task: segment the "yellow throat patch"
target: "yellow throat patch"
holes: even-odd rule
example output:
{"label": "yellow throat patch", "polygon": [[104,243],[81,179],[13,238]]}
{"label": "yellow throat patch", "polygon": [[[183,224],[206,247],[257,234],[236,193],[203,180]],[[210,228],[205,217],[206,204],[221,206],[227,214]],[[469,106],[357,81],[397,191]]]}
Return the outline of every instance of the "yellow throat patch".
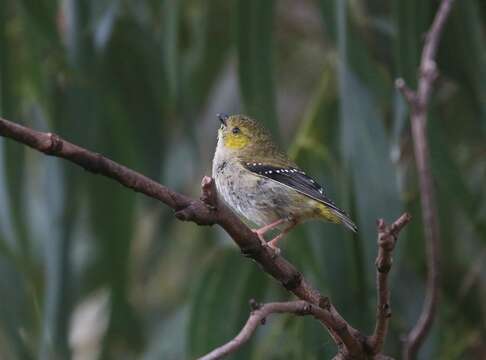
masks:
{"label": "yellow throat patch", "polygon": [[229,148],[234,149],[240,149],[244,147],[248,144],[250,140],[249,137],[243,134],[239,134],[233,135],[235,134],[230,134],[224,137],[224,145]]}

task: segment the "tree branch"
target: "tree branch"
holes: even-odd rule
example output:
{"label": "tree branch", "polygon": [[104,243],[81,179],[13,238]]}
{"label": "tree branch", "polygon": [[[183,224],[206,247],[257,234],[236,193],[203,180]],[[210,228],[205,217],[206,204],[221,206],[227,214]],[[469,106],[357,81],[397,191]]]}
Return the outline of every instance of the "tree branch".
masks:
{"label": "tree branch", "polygon": [[264,304],[258,304],[253,300],[249,302],[252,309],[249,318],[243,328],[238,335],[227,343],[213,350],[209,353],[199,358],[198,360],[213,360],[220,359],[236,351],[244,345],[250,338],[256,330],[259,325],[263,325],[269,315],[277,313],[288,313],[302,316],[307,315],[312,315],[317,318],[322,317],[323,310],[317,306],[310,304],[305,301],[276,302]]}
{"label": "tree branch", "polygon": [[347,357],[356,357],[364,352],[359,332],[347,323],[328,299],[310,284],[294,266],[267,246],[263,246],[257,235],[250,230],[224,203],[218,202],[214,182],[210,177],[204,177],[202,184],[202,195],[201,200],[195,200],[172,190],[137,172],[115,162],[97,153],[92,152],[67,141],[54,134],[39,132],[4,119],[0,118],[0,135],[14,140],[29,146],[48,155],[59,157],[74,163],[93,173],[103,175],[116,181],[122,185],[160,201],[175,210],[175,215],[179,220],[195,222],[200,225],[209,225],[218,224],[229,234],[244,254],[259,263],[264,270],[282,284],[286,289],[294,294],[299,298],[322,309],[318,318],[324,324],[339,347],[342,343],[342,353]]}
{"label": "tree branch", "polygon": [[[374,333],[367,340],[365,352],[371,353],[374,360],[392,360],[392,358],[382,354],[381,353],[386,335],[390,316],[390,292],[388,286],[388,274],[392,264],[392,253],[394,249],[400,232],[411,220],[410,214],[405,213],[390,225],[386,225],[383,219],[378,220],[378,253],[376,261],[377,271],[378,307],[377,312],[377,321]],[[264,324],[266,317],[271,314],[276,313],[290,313],[298,315],[312,315],[316,318],[319,319],[326,315],[322,308],[315,306],[304,301],[297,301],[262,304],[257,304],[254,300],[250,300],[250,305],[252,309],[250,316],[245,325],[238,335],[227,343],[215,349],[197,360],[213,360],[220,359],[236,351],[249,340],[255,331],[259,324]],[[334,360],[346,359],[347,357],[341,353],[334,356]]]}
{"label": "tree branch", "polygon": [[377,292],[377,306],[376,323],[374,333],[369,339],[368,343],[371,350],[372,354],[379,354],[382,350],[387,333],[389,320],[391,316],[390,293],[388,282],[388,275],[392,265],[392,253],[395,247],[398,237],[399,232],[411,221],[411,217],[409,213],[405,213],[389,226],[386,225],[383,219],[379,219],[377,224],[378,232],[378,254],[375,263],[377,270],[376,276]]}
{"label": "tree branch", "polygon": [[433,182],[431,174],[426,128],[427,116],[427,109],[429,102],[433,83],[438,74],[435,58],[443,29],[450,12],[454,0],[442,0],[431,27],[426,38],[421,58],[418,88],[416,93],[409,89],[402,79],[397,79],[396,86],[401,91],[411,107],[411,122],[415,156],[418,170],[421,198],[422,215],[425,231],[427,263],[428,270],[425,301],[419,319],[408,335],[404,345],[404,359],[415,359],[420,347],[427,335],[434,319],[438,302],[440,237]]}
{"label": "tree branch", "polygon": [[[346,322],[327,297],[321,295],[318,290],[311,286],[294,266],[270,248],[262,245],[257,235],[250,230],[224,203],[218,201],[217,193],[213,179],[205,176],[201,183],[202,195],[200,200],[195,200],[174,191],[142,175],[99,154],[94,153],[67,141],[54,134],[39,132],[4,119],[0,118],[0,135],[20,142],[46,154],[66,159],[92,172],[115,180],[122,185],[160,201],[175,210],[176,217],[181,220],[194,222],[200,225],[209,225],[218,224],[228,233],[246,256],[250,257],[260,264],[264,271],[271,275],[287,289],[303,301],[268,304],[263,306],[260,311],[255,311],[242,331],[234,340],[215,351],[227,353],[239,348],[249,337],[258,323],[256,319],[263,318],[270,313],[281,312],[293,312],[301,315],[312,314],[326,327],[339,349],[336,359],[363,359],[368,355],[373,355],[374,360],[387,358],[380,353],[386,332],[388,320],[383,318],[379,311],[376,333],[368,339]],[[388,228],[381,219],[379,226],[379,242],[378,268],[383,270],[387,263],[391,264],[391,255],[398,233],[410,220],[409,215],[404,214]],[[387,276],[378,274],[379,304],[389,304],[389,292],[387,288]],[[385,265],[380,265],[382,258]]]}

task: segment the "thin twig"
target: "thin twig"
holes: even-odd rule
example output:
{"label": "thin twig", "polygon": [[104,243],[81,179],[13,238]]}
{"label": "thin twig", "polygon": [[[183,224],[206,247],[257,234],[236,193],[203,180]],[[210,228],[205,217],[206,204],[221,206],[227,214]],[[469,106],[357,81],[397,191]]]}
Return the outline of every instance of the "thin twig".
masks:
{"label": "thin twig", "polygon": [[406,87],[405,82],[399,78],[396,83],[398,89],[400,89],[411,107],[411,118],[412,134],[414,145],[414,152],[417,164],[420,188],[422,213],[425,231],[427,263],[427,282],[425,299],[421,314],[417,322],[408,335],[405,341],[403,356],[405,360],[416,358],[417,353],[428,333],[435,316],[439,291],[439,268],[440,238],[433,182],[431,174],[426,128],[427,116],[427,110],[434,81],[438,75],[435,59],[441,35],[446,21],[449,15],[454,0],[442,0],[431,27],[426,38],[421,58],[418,88],[416,93]]}
{"label": "thin twig", "polygon": [[280,302],[276,302],[264,304],[258,304],[253,301],[250,303],[252,307],[252,311],[245,325],[238,335],[227,343],[213,350],[209,353],[199,358],[198,360],[212,360],[221,359],[230,354],[235,352],[247,342],[256,330],[259,325],[263,325],[269,315],[277,313],[286,313],[298,315],[313,315],[317,317],[321,316],[323,311],[322,309],[307,302],[300,300],[301,301]]}
{"label": "thin twig", "polygon": [[323,310],[318,318],[322,324],[326,326],[338,346],[342,346],[344,356],[358,358],[363,352],[363,347],[360,340],[359,332],[348,324],[332,304],[327,297],[322,296],[318,290],[313,287],[292,264],[268,247],[262,245],[257,235],[250,230],[238,217],[221,202],[217,202],[216,190],[213,179],[206,177],[202,180],[202,200],[195,200],[174,191],[135,171],[117,163],[97,153],[92,152],[65,140],[54,134],[39,132],[4,119],[0,118],[0,135],[14,140],[29,146],[48,155],[63,158],[78,165],[91,172],[105,176],[118,182],[122,185],[160,201],[175,210],[176,217],[181,220],[194,222],[200,225],[209,225],[218,224],[228,233],[244,254],[259,263],[265,272],[269,274],[282,284],[286,289],[308,303],[318,306]]}
{"label": "thin twig", "polygon": [[389,320],[391,316],[390,293],[388,282],[388,275],[392,265],[392,254],[397,241],[399,232],[411,221],[411,214],[405,213],[390,225],[386,225],[383,219],[379,219],[377,224],[378,232],[378,254],[375,263],[377,270],[376,274],[377,294],[377,306],[376,323],[374,333],[369,339],[368,343],[371,350],[372,354],[379,354],[382,350],[387,333]]}

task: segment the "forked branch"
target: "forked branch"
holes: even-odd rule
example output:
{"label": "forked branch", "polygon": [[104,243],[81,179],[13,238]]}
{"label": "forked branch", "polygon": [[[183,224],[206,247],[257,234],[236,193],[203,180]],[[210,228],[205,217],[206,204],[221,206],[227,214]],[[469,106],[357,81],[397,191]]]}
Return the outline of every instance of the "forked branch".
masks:
{"label": "forked branch", "polygon": [[379,354],[382,350],[388,330],[388,326],[391,315],[391,309],[390,292],[388,278],[389,272],[392,266],[392,256],[398,237],[399,232],[412,220],[410,214],[405,213],[390,225],[386,225],[383,219],[379,219],[377,224],[378,236],[378,254],[375,263],[376,267],[377,305],[376,323],[374,333],[368,340],[368,344],[372,354]]}
{"label": "forked branch", "polygon": [[[369,353],[369,341],[361,333],[346,322],[329,300],[310,284],[294,266],[267,246],[263,246],[257,236],[235,215],[222,203],[218,202],[214,181],[208,177],[204,177],[202,183],[202,195],[200,200],[195,200],[174,191],[142,175],[99,154],[87,150],[60,138],[56,134],[39,132],[0,118],[0,136],[7,137],[31,147],[46,154],[63,158],[80,166],[87,170],[110,178],[129,188],[161,201],[174,210],[177,219],[194,222],[200,225],[218,224],[229,234],[244,254],[258,262],[264,271],[276,279],[288,290],[304,302],[292,302],[294,309],[307,309],[292,312],[312,314],[326,327],[339,349],[338,359],[364,359]],[[391,228],[382,228],[382,239],[390,234],[396,237],[401,228],[410,220],[405,214]],[[270,306],[269,310],[282,309],[278,306]],[[383,357],[379,353],[374,358]]]}
{"label": "forked branch", "polygon": [[403,94],[411,109],[411,123],[415,157],[417,165],[421,197],[422,214],[425,232],[427,267],[427,279],[425,301],[419,319],[408,335],[405,341],[403,355],[405,360],[416,358],[417,352],[427,336],[435,316],[438,301],[439,289],[439,271],[440,237],[433,181],[431,173],[427,135],[427,111],[433,84],[438,75],[435,59],[440,39],[443,29],[452,7],[454,0],[442,0],[431,27],[427,35],[422,53],[419,74],[418,88],[416,92],[407,87],[403,79],[397,79],[396,86]]}
{"label": "forked branch", "polygon": [[228,233],[244,254],[259,263],[264,271],[281,283],[286,289],[294,294],[299,298],[322,309],[318,319],[327,328],[337,345],[341,346],[342,352],[345,356],[356,357],[363,352],[363,346],[359,332],[348,324],[329,300],[313,287],[293,265],[268,247],[262,245],[257,235],[250,230],[237,216],[222,203],[218,203],[214,182],[210,177],[204,177],[202,185],[202,200],[195,200],[174,191],[131,169],[117,163],[97,153],[92,152],[65,140],[54,134],[40,132],[0,118],[0,135],[22,143],[46,154],[63,158],[78,165],[91,172],[102,175],[117,181],[122,185],[160,201],[173,209],[177,218],[181,220],[194,222],[200,225],[209,225],[218,224]]}
{"label": "forked branch", "polygon": [[[391,315],[390,308],[390,292],[388,284],[388,276],[392,263],[392,254],[400,232],[411,220],[409,213],[405,213],[390,225],[385,224],[383,219],[378,220],[377,228],[378,232],[378,254],[376,259],[377,275],[377,319],[374,333],[364,340],[365,346],[354,358],[371,358],[375,360],[393,359],[382,354],[383,346],[387,333],[389,320]],[[259,325],[264,323],[269,314],[286,313],[298,315],[312,315],[318,319],[326,315],[322,308],[315,306],[304,301],[298,301],[271,303],[261,305],[252,300],[250,303],[252,311],[248,320],[238,335],[227,343],[215,349],[197,360],[213,360],[223,358],[239,350],[251,337]],[[334,360],[353,358],[348,354],[341,352],[335,356]]]}

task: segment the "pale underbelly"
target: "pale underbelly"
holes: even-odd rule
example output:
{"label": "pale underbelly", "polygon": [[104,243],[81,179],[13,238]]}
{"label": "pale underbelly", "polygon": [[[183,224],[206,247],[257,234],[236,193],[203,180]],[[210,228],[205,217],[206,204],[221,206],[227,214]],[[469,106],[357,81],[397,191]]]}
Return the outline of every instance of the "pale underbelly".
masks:
{"label": "pale underbelly", "polygon": [[[258,226],[262,226],[267,225],[280,219],[286,219],[298,222],[315,216],[316,212],[315,202],[311,199],[307,198],[291,188],[288,188],[270,179],[256,176],[250,173],[245,169],[237,169],[229,167],[225,167],[223,172],[215,174],[216,184],[218,192],[229,206],[238,213],[252,223]],[[232,175],[228,177],[226,171],[232,171]],[[283,223],[280,228],[284,228],[287,224]]]}

